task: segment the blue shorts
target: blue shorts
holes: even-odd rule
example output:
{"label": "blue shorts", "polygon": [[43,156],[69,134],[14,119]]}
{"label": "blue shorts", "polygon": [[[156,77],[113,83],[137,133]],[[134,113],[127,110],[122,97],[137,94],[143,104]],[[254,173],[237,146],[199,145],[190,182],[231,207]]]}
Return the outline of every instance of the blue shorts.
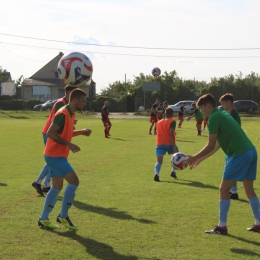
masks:
{"label": "blue shorts", "polygon": [[44,155],[44,158],[50,169],[50,175],[53,176],[55,175],[57,177],[63,177],[67,174],[73,171],[74,171],[67,159],[68,158],[62,157],[52,157]]}
{"label": "blue shorts", "polygon": [[222,178],[225,180],[240,181],[244,181],[245,179],[250,180],[255,180],[256,178],[257,166],[257,152],[255,148],[253,148],[241,154],[238,154],[234,157],[230,157],[226,156],[226,165],[223,174]]}
{"label": "blue shorts", "polygon": [[[156,146],[156,156],[163,156],[167,153],[165,152],[168,152],[168,154],[172,154],[174,153],[174,149],[172,145],[160,145]],[[178,147],[177,148],[178,150]]]}

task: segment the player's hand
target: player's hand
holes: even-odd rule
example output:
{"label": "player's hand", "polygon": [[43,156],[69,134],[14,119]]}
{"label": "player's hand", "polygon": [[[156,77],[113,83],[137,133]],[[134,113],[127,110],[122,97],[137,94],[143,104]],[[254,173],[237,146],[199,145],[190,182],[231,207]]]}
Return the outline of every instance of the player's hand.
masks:
{"label": "player's hand", "polygon": [[194,161],[194,157],[191,155],[186,155],[186,157],[183,161],[183,164],[187,166],[186,167],[189,165],[191,165]]}
{"label": "player's hand", "polygon": [[199,165],[199,163],[203,160],[199,159],[195,161],[190,164],[189,165],[189,169],[191,170],[197,166]]}
{"label": "player's hand", "polygon": [[82,132],[83,135],[90,136],[90,134],[93,132],[89,129],[83,129]]}
{"label": "player's hand", "polygon": [[74,153],[81,151],[80,150],[80,149],[77,145],[70,143],[67,145],[70,150]]}

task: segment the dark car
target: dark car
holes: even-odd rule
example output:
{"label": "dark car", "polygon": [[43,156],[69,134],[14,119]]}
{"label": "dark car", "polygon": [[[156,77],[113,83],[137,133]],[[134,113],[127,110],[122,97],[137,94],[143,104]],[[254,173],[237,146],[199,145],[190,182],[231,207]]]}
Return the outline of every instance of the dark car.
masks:
{"label": "dark car", "polygon": [[[251,100],[236,100],[238,101],[234,101],[234,105],[235,109],[239,112],[251,112],[255,111],[259,109],[259,105],[255,102]],[[223,110],[222,104],[221,106],[218,106],[218,109]]]}
{"label": "dark car", "polygon": [[50,100],[48,101],[43,104],[42,105],[40,109],[42,111],[50,111],[55,103],[56,103],[57,100]]}

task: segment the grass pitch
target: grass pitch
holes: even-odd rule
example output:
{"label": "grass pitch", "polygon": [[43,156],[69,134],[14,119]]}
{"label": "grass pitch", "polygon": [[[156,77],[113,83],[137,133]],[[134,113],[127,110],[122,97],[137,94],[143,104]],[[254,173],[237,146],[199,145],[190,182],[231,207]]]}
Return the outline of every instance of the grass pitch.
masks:
{"label": "grass pitch", "polygon": [[[79,177],[80,183],[73,206],[70,210],[70,218],[80,229],[76,232],[67,230],[64,226],[54,231],[38,228],[37,222],[43,207],[44,197],[38,196],[31,184],[37,177],[44,163],[43,156],[43,144],[41,131],[48,116],[48,112],[26,112],[0,111],[0,197],[0,259],[120,259],[124,260],[151,259],[259,259],[260,253],[260,234],[249,232],[245,229],[254,223],[252,213],[242,188],[242,184],[238,183],[240,201],[232,201],[228,221],[229,236],[225,236],[204,234],[204,230],[213,228],[218,222],[218,189],[224,165],[224,153],[219,151],[192,171],[187,169],[177,172],[178,180],[170,177],[171,168],[169,155],[165,156],[160,175],[161,183],[153,182],[155,158],[155,136],[148,136],[150,123],[147,117],[139,119],[112,119],[111,139],[105,139],[101,120],[79,114],[76,129],[89,128],[93,131],[90,137],[77,136],[72,141],[81,147],[81,152],[69,155],[69,160]],[[184,122],[182,129],[177,129],[177,143],[181,152],[192,154],[200,150],[207,142],[207,132],[203,132],[202,137],[196,136],[195,120]],[[258,149],[260,148],[259,119],[252,118],[242,119],[242,127]],[[49,218],[54,222],[59,212],[64,188]],[[258,179],[255,183],[256,192],[260,197],[260,184]]]}

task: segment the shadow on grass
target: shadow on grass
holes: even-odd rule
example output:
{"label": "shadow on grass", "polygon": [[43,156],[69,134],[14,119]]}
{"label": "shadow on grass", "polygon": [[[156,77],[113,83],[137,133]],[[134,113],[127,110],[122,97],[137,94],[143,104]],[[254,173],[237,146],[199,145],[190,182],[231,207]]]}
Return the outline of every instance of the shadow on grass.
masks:
{"label": "shadow on grass", "polygon": [[196,143],[194,141],[186,140],[182,140],[178,139],[178,143],[181,142]]}
{"label": "shadow on grass", "polygon": [[260,254],[257,253],[246,249],[237,248],[233,248],[229,250],[232,250],[230,251],[237,254],[246,255],[247,257],[252,256],[256,256],[260,257]]}
{"label": "shadow on grass", "polygon": [[0,183],[0,186],[6,186],[8,185],[4,183]]}
{"label": "shadow on grass", "polygon": [[[65,232],[54,232],[59,236],[75,240],[86,248],[86,252],[97,259],[109,259],[136,260],[140,259],[139,257],[132,255],[125,255],[115,252],[112,246],[108,245],[109,244],[102,243],[90,238],[83,237],[79,235],[74,231],[69,231]],[[152,258],[141,258],[144,259],[158,260],[160,259]]]}
{"label": "shadow on grass", "polygon": [[74,199],[73,205],[79,209],[95,213],[99,214],[113,218],[123,220],[135,220],[141,223],[146,224],[155,224],[156,222],[149,220],[145,219],[141,219],[135,218],[129,214],[123,211],[117,211],[113,208],[105,208],[103,207],[90,205],[79,201],[75,201]]}
{"label": "shadow on grass", "polygon": [[2,111],[1,113],[11,118],[18,119],[31,119],[28,117],[22,116],[18,117],[20,116],[12,116],[6,113],[5,113]]}
{"label": "shadow on grass", "polygon": [[[160,182],[165,182],[181,185],[191,186],[199,188],[215,189],[217,189],[218,191],[219,188],[212,185],[207,185],[203,183],[196,181],[191,181],[187,180],[177,179],[177,180],[173,182],[171,181],[162,181]],[[185,182],[179,182],[181,181],[187,181]]]}
{"label": "shadow on grass", "polygon": [[132,141],[130,140],[123,139],[119,138],[116,138],[110,137],[109,139],[113,140],[124,141]]}

